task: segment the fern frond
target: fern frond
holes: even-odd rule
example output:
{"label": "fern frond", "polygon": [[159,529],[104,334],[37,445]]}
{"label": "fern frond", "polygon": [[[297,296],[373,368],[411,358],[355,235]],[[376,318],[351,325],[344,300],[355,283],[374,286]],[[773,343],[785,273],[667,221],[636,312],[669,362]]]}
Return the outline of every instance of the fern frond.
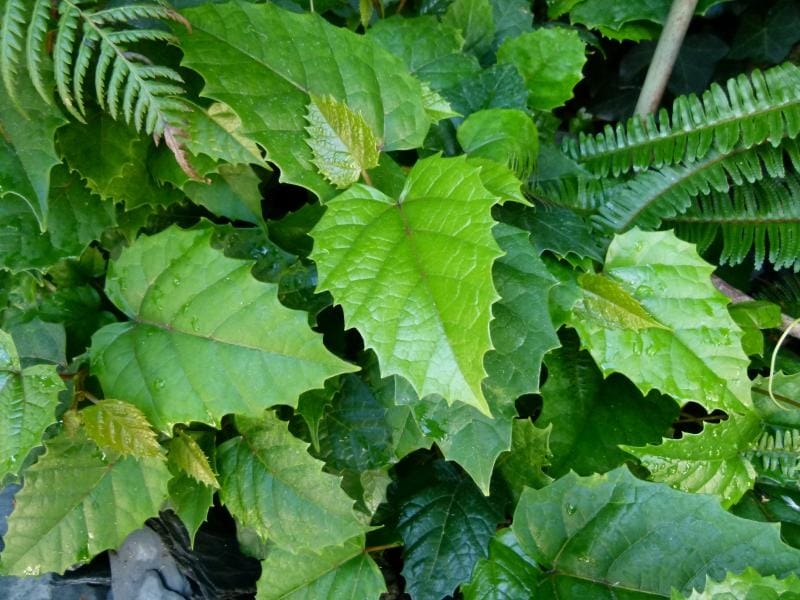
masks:
{"label": "fern frond", "polygon": [[73,51],[80,23],[81,12],[78,6],[65,2],[59,5],[60,16],[53,51],[55,77],[57,92],[68,112],[80,121],[85,122],[84,117],[75,106],[69,84],[72,77]]}
{"label": "fern frond", "polygon": [[45,83],[43,74],[45,69],[42,58],[46,55],[46,40],[50,15],[51,0],[34,0],[27,31],[25,48],[28,73],[34,87],[40,95],[48,104],[52,104],[52,91]]}
{"label": "fern frond", "polygon": [[693,95],[679,97],[674,102],[671,115],[663,108],[657,116],[633,117],[625,123],[607,127],[603,133],[590,136],[581,135],[577,142],[573,139],[566,142],[564,150],[594,173],[617,176],[631,171],[695,161],[704,157],[712,148],[723,156],[739,145],[747,148],[768,141],[775,147],[784,137],[795,138],[800,132],[800,68],[788,62],[764,72],[754,70],[749,77],[742,75],[728,81],[725,89],[716,83],[699,98]]}
{"label": "fern frond", "polygon": [[687,164],[639,173],[614,188],[613,193],[597,199],[598,213],[595,219],[600,226],[620,233],[636,226],[646,229],[658,228],[662,220],[682,213],[688,209],[693,199],[702,194],[709,195],[714,191],[726,194],[733,187],[762,180],[767,177],[782,178],[786,175],[785,159],[789,160],[796,170],[800,172],[800,142],[796,140],[785,140],[780,146],[774,147],[767,143],[750,148],[739,146],[729,154],[723,155],[713,151],[701,160]]}
{"label": "fern frond", "polygon": [[25,28],[27,21],[27,10],[23,0],[6,0],[0,25],[0,72],[5,90],[9,97],[14,103],[18,105],[15,89],[15,83],[18,76],[24,42]]}
{"label": "fern frond", "polygon": [[777,268],[792,268],[796,271],[800,270],[800,201],[800,177],[794,175],[778,181],[764,180],[751,185],[734,188],[732,194],[713,193],[709,195],[698,197],[688,211],[680,216],[665,220],[666,225],[675,227],[677,236],[697,244],[699,252],[706,250],[721,232],[723,245],[719,264],[739,264],[746,258],[750,251],[754,251],[755,269],[760,268],[766,258]]}
{"label": "fern frond", "polygon": [[779,474],[786,479],[797,479],[800,475],[800,430],[794,429],[777,429],[763,432],[752,448],[745,453],[745,457],[766,474]]}

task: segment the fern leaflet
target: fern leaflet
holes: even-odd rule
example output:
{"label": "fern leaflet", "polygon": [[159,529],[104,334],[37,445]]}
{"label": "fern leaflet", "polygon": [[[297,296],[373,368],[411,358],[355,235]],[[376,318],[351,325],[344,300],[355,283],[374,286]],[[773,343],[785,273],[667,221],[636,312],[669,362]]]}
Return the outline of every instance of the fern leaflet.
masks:
{"label": "fern leaflet", "polygon": [[694,161],[704,157],[712,148],[724,156],[738,145],[747,148],[768,141],[775,147],[784,137],[795,138],[800,132],[800,69],[789,62],[764,72],[754,70],[749,77],[742,75],[728,81],[725,89],[716,83],[699,98],[693,95],[679,97],[674,102],[671,116],[664,108],[656,116],[634,117],[613,127],[607,126],[603,133],[590,136],[581,135],[577,142],[573,139],[565,141],[564,151],[601,176],[611,173],[615,176],[636,170]]}
{"label": "fern leaflet", "polygon": [[746,458],[763,471],[765,475],[778,474],[784,479],[797,479],[800,475],[800,430],[795,429],[764,431],[750,450],[745,453]]}
{"label": "fern leaflet", "polygon": [[714,193],[699,197],[690,209],[680,216],[665,220],[667,225],[676,227],[676,234],[689,241],[696,243],[700,252],[706,250],[721,232],[723,245],[720,260],[721,264],[739,264],[746,258],[750,251],[754,249],[755,269],[760,268],[766,258],[777,268],[792,268],[796,271],[800,270],[800,206],[796,200],[800,195],[800,177],[794,175],[778,181],[762,180],[751,185],[734,188],[733,194]]}

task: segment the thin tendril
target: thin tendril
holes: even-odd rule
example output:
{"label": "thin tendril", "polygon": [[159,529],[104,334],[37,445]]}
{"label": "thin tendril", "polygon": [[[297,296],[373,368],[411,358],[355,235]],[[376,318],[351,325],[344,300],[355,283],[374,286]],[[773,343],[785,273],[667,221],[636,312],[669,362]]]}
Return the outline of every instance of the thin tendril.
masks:
{"label": "thin tendril", "polygon": [[800,323],[800,318],[797,318],[786,328],[780,337],[772,353],[770,364],[768,388],[769,396],[776,406],[783,408],[773,393],[773,382],[775,370],[775,365],[778,352],[793,328]]}

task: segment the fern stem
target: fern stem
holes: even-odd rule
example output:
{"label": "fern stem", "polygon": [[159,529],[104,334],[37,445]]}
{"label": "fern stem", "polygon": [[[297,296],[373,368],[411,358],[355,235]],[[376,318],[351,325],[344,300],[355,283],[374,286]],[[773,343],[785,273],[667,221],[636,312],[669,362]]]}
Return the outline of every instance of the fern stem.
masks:
{"label": "fern stem", "polygon": [[642,116],[656,112],[659,105],[690,22],[695,10],[698,0],[673,0],[668,16],[647,73],[634,113]]}

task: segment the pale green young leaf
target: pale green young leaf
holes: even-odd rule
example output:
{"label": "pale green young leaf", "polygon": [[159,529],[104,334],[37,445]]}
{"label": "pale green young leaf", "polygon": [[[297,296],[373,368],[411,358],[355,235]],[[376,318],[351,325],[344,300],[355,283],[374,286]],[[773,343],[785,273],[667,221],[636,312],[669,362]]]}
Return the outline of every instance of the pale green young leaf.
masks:
{"label": "pale green young leaf", "polygon": [[344,103],[338,101],[331,96],[319,97],[312,95],[306,115],[308,136],[305,141],[311,147],[313,155],[312,160],[322,175],[338,188],[344,188],[358,180],[362,172],[377,166],[379,157],[379,141],[361,114],[352,110]]}
{"label": "pale green young leaf", "polygon": [[542,110],[549,110],[559,107],[572,97],[572,90],[582,78],[582,69],[586,61],[585,46],[577,31],[563,28],[543,28],[506,40],[500,47],[497,54],[499,63],[511,63],[516,67],[524,79],[529,92],[528,103],[531,108]]}
{"label": "pale green young leaf", "polygon": [[480,167],[480,178],[485,188],[492,194],[499,198],[498,203],[503,204],[509,201],[526,205],[531,204],[522,191],[522,183],[510,168],[492,160],[481,158],[467,157],[467,164],[474,167]]}
{"label": "pale green young leaf", "polygon": [[53,140],[55,131],[67,122],[57,107],[46,103],[33,88],[26,70],[20,69],[15,87],[19,106],[23,106],[26,114],[21,114],[12,99],[8,96],[5,86],[0,86],[0,167],[0,200],[5,201],[10,194],[25,201],[35,216],[42,231],[48,223],[48,199],[51,169],[60,162]]}
{"label": "pale green young leaf", "polygon": [[470,52],[480,57],[490,50],[496,33],[492,7],[489,0],[454,0],[448,7],[443,18],[443,23],[460,30],[464,37],[464,50]]}
{"label": "pale green young leaf", "polygon": [[163,457],[156,435],[146,417],[139,408],[127,402],[111,399],[105,399],[80,411],[79,415],[87,436],[101,448],[113,451],[123,456],[133,456],[137,458]]}
{"label": "pale green young leaf", "polygon": [[237,520],[256,531],[260,536],[291,552],[319,551],[323,547],[342,544],[347,540],[364,532],[366,528],[356,517],[352,507],[353,502],[340,487],[339,478],[322,471],[323,463],[312,458],[307,451],[308,445],[290,434],[286,424],[278,419],[273,412],[267,412],[258,418],[236,417],[237,428],[240,435],[226,442],[217,449],[217,464],[221,486],[220,497]]}
{"label": "pale green young leaf", "polygon": [[489,159],[509,167],[519,179],[526,180],[533,170],[538,152],[538,135],[536,127],[531,117],[523,111],[516,109],[495,108],[482,110],[469,115],[458,128],[457,138],[464,152],[472,157],[480,157]]}
{"label": "pale green young leaf", "polygon": [[432,123],[438,123],[440,120],[458,116],[458,113],[453,111],[448,101],[437,91],[431,88],[428,83],[421,81],[422,93],[422,97],[425,110]]}
{"label": "pale green young leaf", "polygon": [[708,577],[703,589],[693,589],[689,595],[684,595],[673,589],[672,600],[735,600],[793,600],[800,597],[800,578],[795,574],[782,578],[761,575],[754,569],[749,567],[740,573],[730,573],[721,581],[715,581]]}
{"label": "pale green young leaf", "polygon": [[391,198],[373,188],[358,184],[326,203],[327,210],[311,233],[315,243],[311,258],[316,262],[319,273],[318,291],[331,291],[335,301],[343,307],[347,326],[358,328],[367,346],[376,350],[384,375],[398,374],[409,380],[420,395],[439,394],[449,402],[462,401],[489,413],[480,383],[484,377],[483,356],[490,348],[489,327],[491,304],[498,298],[491,279],[492,261],[502,253],[492,236],[491,206],[498,200],[481,183],[480,169],[469,166],[463,157],[446,159],[436,156],[418,161],[409,174],[400,198]]}
{"label": "pale green young leaf", "polygon": [[[669,598],[673,587],[685,595],[705,584],[706,578],[723,579],[727,572],[739,572],[749,565],[765,576],[784,576],[800,569],[800,552],[782,542],[777,527],[735,517],[720,507],[716,500],[707,496],[680,492],[665,485],[639,481],[623,467],[605,474],[580,477],[571,473],[541,490],[525,489],[516,509],[511,529],[516,537],[516,543],[506,547],[520,557],[510,564],[527,563],[531,568],[511,570],[493,567],[495,594],[504,588],[533,590],[531,597],[560,599],[617,597],[623,590],[626,600],[643,600],[656,597]],[[478,567],[473,581],[485,581],[489,565],[485,562]],[[507,534],[501,532],[496,539],[505,542]],[[487,595],[480,597],[499,598],[504,596]],[[519,576],[522,581],[509,581]]]}
{"label": "pale green young leaf", "polygon": [[9,474],[16,474],[30,451],[41,444],[42,436],[46,428],[56,420],[55,411],[58,401],[59,392],[64,390],[65,386],[53,365],[35,365],[22,369],[17,351],[11,335],[0,329],[0,482]]}
{"label": "pale green young leaf", "polygon": [[600,322],[608,329],[621,329],[637,331],[643,329],[653,328],[668,329],[649,315],[642,305],[617,282],[602,274],[588,273],[583,273],[577,279],[583,293],[573,309],[577,317],[587,316]]}
{"label": "pale green young leaf", "polygon": [[45,443],[47,451],[26,473],[24,486],[15,496],[15,508],[8,520],[8,532],[4,538],[5,548],[0,558],[0,572],[19,576],[37,575],[51,571],[62,573],[75,564],[87,561],[104,550],[118,547],[129,533],[143,526],[146,519],[156,516],[167,494],[168,471],[163,461],[155,458],[142,459],[114,457],[104,458],[94,443],[62,434]]}
{"label": "pale green young leaf", "polygon": [[[277,285],[259,282],[251,276],[252,262],[229,259],[209,245],[214,229],[206,228],[186,231],[173,227],[158,234],[140,238],[109,266],[105,293],[132,321],[108,325],[93,335],[91,351],[92,367],[108,396],[124,398],[141,409],[158,430],[170,432],[174,424],[195,421],[217,426],[223,415],[230,413],[257,415],[273,404],[295,404],[300,393],[321,386],[326,378],[355,369],[325,350],[321,337],[308,329],[305,313],[287,309],[277,300]],[[148,352],[140,352],[141,344],[147,344]]]}
{"label": "pale green young leaf", "polygon": [[542,358],[547,352],[559,346],[559,341],[549,315],[549,294],[557,282],[547,269],[530,242],[527,232],[507,224],[496,224],[493,230],[494,236],[505,255],[496,260],[493,267],[493,279],[501,299],[492,306],[493,319],[490,324],[491,337],[494,348],[485,355],[484,362],[488,377],[483,384],[499,396],[513,399],[527,393],[538,393]]}
{"label": "pale green young leaf", "polygon": [[709,278],[714,268],[698,256],[693,246],[677,239],[672,232],[644,232],[634,229],[614,239],[609,247],[603,274],[637,301],[651,318],[662,326],[642,329],[610,327],[604,316],[585,309],[585,302],[574,311],[570,322],[604,373],[619,372],[627,376],[645,393],[654,388],[668,395],[680,403],[695,401],[710,410],[717,408],[743,413],[751,405],[750,382],[747,373],[749,362],[741,347],[741,331],[727,312],[728,299],[714,288]]}
{"label": "pale green young leaf", "polygon": [[760,420],[751,412],[743,416],[733,413],[726,420],[716,424],[707,423],[700,434],[684,433],[681,439],[664,439],[660,445],[648,445],[639,447],[620,445],[621,449],[637,457],[649,471],[653,481],[666,483],[677,489],[688,492],[709,494],[717,497],[725,509],[739,501],[755,482],[756,471],[744,454],[760,434],[762,429]]}
{"label": "pale green young leaf", "polygon": [[311,94],[319,97],[332,96],[362,116],[387,151],[421,146],[429,126],[419,84],[407,71],[401,61],[382,49],[367,36],[361,36],[329,24],[317,14],[299,14],[281,9],[276,4],[227,3],[201,5],[181,12],[192,23],[192,32],[178,31],[185,65],[201,74],[205,82],[204,95],[225,103],[241,118],[240,133],[267,149],[267,159],[279,165],[282,180],[306,187],[323,198],[333,196],[335,190],[314,167],[312,150],[306,143],[306,114]]}
{"label": "pale green young leaf", "polygon": [[179,431],[171,441],[169,445],[168,459],[173,466],[182,471],[200,483],[213,488],[220,488],[219,483],[208,458],[195,439],[183,431]]}
{"label": "pale green young leaf", "polygon": [[383,576],[372,558],[364,550],[364,536],[357,536],[339,545],[293,553],[282,547],[271,547],[262,565],[262,574],[257,584],[256,600],[308,600],[318,598],[341,599],[377,599],[387,590]]}

